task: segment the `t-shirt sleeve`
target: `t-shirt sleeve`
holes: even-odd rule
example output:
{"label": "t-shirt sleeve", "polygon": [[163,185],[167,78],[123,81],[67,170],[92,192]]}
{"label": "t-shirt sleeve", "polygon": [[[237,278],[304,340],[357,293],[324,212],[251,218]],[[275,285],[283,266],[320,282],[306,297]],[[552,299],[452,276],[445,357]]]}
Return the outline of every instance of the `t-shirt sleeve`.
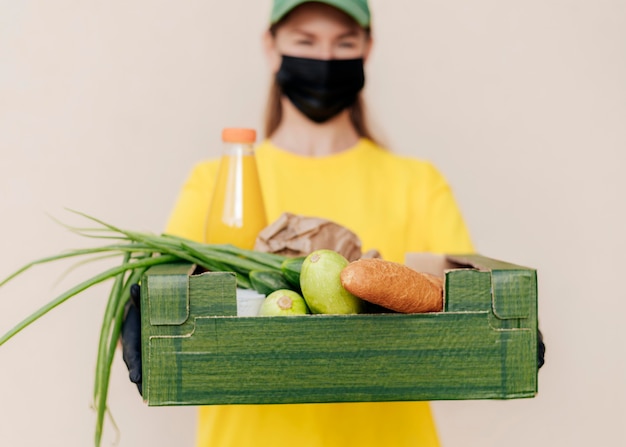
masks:
{"label": "t-shirt sleeve", "polygon": [[452,190],[444,176],[433,166],[429,164],[426,185],[422,184],[420,188],[423,192],[422,198],[424,206],[419,215],[423,219],[421,227],[424,232],[425,244],[428,252],[447,254],[467,254],[475,251],[466,225]]}
{"label": "t-shirt sleeve", "polygon": [[166,233],[183,237],[200,242],[204,241],[204,226],[210,203],[216,169],[216,166],[212,163],[203,163],[195,166],[186,180],[180,192],[165,229]]}

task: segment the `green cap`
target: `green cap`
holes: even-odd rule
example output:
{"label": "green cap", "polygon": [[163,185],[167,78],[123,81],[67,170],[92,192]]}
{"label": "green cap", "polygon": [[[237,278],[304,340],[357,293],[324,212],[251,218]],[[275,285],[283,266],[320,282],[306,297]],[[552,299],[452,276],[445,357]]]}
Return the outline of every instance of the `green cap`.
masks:
{"label": "green cap", "polygon": [[[346,13],[358,23],[361,27],[368,27],[370,24],[370,12],[367,0],[320,0],[319,3],[324,3],[334,7]],[[274,0],[271,15],[271,24],[275,24],[294,8],[302,4],[310,2],[312,0]]]}

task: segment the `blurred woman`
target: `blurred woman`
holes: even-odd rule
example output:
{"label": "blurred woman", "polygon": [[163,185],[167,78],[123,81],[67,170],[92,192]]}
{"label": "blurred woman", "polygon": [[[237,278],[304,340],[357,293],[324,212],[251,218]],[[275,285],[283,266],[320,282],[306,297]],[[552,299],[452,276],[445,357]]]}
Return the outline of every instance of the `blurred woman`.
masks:
{"label": "blurred woman", "polygon": [[[264,37],[265,52],[273,78],[267,108],[265,138],[258,146],[256,152],[268,220],[273,221],[283,212],[326,218],[346,226],[360,237],[364,250],[377,249],[385,259],[402,262],[407,251],[425,251],[443,253],[465,253],[473,251],[469,236],[449,187],[442,175],[430,163],[393,154],[376,143],[367,126],[361,93],[365,81],[364,68],[372,48],[370,11],[366,0],[330,0],[318,2],[291,0],[274,0],[269,29]],[[429,404],[425,402],[392,402],[388,403],[358,403],[210,406],[199,409],[198,447],[254,447],[439,446]],[[201,241],[218,163],[215,159],[196,165],[182,190],[167,227],[167,232]]]}

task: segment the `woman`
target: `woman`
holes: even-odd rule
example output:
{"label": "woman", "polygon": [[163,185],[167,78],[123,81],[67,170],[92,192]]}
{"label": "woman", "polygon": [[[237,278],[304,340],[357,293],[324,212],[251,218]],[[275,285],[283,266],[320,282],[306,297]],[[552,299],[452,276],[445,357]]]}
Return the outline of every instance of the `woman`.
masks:
{"label": "woman", "polygon": [[[283,212],[327,218],[350,228],[361,238],[364,250],[377,249],[385,259],[402,262],[406,251],[427,251],[445,253],[472,252],[473,246],[447,183],[434,167],[427,163],[394,155],[377,145],[371,138],[364,120],[360,92],[364,84],[363,64],[368,58],[372,45],[369,8],[366,0],[330,0],[321,2],[274,0],[271,27],[264,37],[265,51],[275,78],[268,104],[266,138],[256,150],[268,220],[273,221]],[[393,446],[439,446],[428,402],[396,402],[392,403],[369,403],[213,406],[199,409],[198,447],[247,446]],[[203,224],[208,209],[217,162],[211,161],[196,165],[182,191],[167,227],[167,232],[198,240],[203,240]]]}

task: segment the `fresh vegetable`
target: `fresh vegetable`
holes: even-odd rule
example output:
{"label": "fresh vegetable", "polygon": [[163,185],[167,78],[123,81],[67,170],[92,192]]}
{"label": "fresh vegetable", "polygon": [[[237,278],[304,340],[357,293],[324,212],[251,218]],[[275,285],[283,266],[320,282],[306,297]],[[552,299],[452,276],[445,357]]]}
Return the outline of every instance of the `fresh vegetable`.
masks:
{"label": "fresh vegetable", "polygon": [[288,282],[293,286],[300,290],[300,277],[302,266],[306,256],[302,256],[300,257],[290,258],[283,261],[281,265],[281,270],[283,275]]}
{"label": "fresh vegetable", "polygon": [[267,296],[261,306],[259,313],[260,316],[278,316],[301,315],[308,314],[309,310],[304,299],[300,294],[288,289],[280,289],[282,290],[277,290]]}
{"label": "fresh vegetable", "polygon": [[129,296],[130,285],[139,282],[145,270],[154,265],[182,261],[191,262],[213,271],[228,271],[236,273],[238,288],[252,288],[250,272],[256,270],[273,271],[281,274],[281,265],[286,256],[242,249],[229,245],[217,245],[203,244],[171,235],[157,235],[124,230],[82,213],[75,213],[97,224],[97,228],[68,228],[82,236],[117,242],[102,246],[71,251],[33,261],[19,269],[1,282],[0,287],[35,266],[64,259],[86,257],[88,261],[95,261],[105,255],[120,256],[122,260],[120,265],[109,269],[72,287],[27,317],[13,328],[0,337],[0,345],[5,343],[22,330],[59,305],[92,286],[108,280],[114,280],[107,304],[101,329],[96,365],[96,371],[94,389],[94,406],[97,412],[95,436],[95,446],[99,446],[101,442],[110,373],[124,314],[124,308]]}
{"label": "fresh vegetable", "polygon": [[270,270],[254,270],[249,273],[249,277],[252,288],[258,292],[267,296],[268,295],[277,290],[284,289],[288,289],[293,290],[293,288],[280,271]]}
{"label": "fresh vegetable", "polygon": [[309,308],[313,313],[336,314],[355,314],[363,311],[363,301],[348,291],[341,285],[340,278],[341,271],[349,264],[348,260],[340,254],[332,250],[326,249],[322,249],[311,252],[303,262],[300,278],[300,283],[303,296]]}
{"label": "fresh vegetable", "polygon": [[353,262],[343,269],[340,276],[342,286],[353,294],[367,301],[398,312],[408,313],[437,312],[443,310],[443,280],[433,275],[419,272],[401,264],[381,259],[362,259]]}

